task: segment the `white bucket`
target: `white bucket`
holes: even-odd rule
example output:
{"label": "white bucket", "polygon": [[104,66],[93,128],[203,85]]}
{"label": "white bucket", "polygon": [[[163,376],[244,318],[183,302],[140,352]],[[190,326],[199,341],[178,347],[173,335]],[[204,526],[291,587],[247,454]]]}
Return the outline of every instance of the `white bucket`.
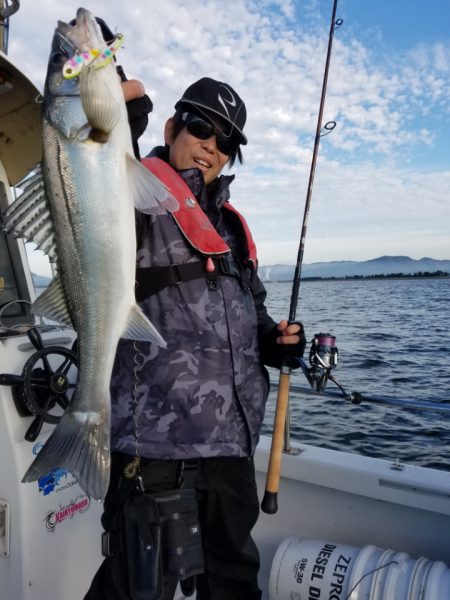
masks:
{"label": "white bucket", "polygon": [[450,569],[441,561],[432,562],[425,558],[412,559],[405,553],[398,553],[392,550],[384,550],[371,545],[361,548],[319,540],[303,538],[289,537],[279,546],[273,561],[270,575],[269,588],[270,600],[450,600]]}

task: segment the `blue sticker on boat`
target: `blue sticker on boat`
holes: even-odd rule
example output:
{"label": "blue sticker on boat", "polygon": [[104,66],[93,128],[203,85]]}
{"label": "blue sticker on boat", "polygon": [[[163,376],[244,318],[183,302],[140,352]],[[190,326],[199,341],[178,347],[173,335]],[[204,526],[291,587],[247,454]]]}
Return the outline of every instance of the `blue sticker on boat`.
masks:
{"label": "blue sticker on boat", "polygon": [[64,483],[66,483],[67,477],[71,474],[65,469],[59,468],[38,479],[39,491],[43,493],[44,497],[57,490],[55,489],[61,484],[61,480],[64,478]]}

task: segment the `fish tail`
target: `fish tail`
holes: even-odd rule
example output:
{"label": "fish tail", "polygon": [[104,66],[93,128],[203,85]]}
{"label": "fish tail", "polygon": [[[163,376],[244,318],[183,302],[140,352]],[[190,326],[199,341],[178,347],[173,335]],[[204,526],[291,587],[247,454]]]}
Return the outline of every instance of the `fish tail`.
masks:
{"label": "fish tail", "polygon": [[97,500],[101,500],[105,497],[109,482],[110,468],[110,443],[109,423],[105,423],[104,417],[98,413],[65,413],[56,427],[23,477],[22,482],[32,482],[58,468],[65,468],[77,479],[80,486],[86,494]]}

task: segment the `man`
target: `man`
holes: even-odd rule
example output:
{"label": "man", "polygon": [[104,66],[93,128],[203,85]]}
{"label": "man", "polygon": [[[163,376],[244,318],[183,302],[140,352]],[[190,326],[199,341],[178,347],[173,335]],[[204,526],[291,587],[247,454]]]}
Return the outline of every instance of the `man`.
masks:
{"label": "man", "polygon": [[253,460],[269,388],[265,365],[297,367],[306,343],[301,324],[276,323],[268,316],[264,303],[266,292],[257,275],[256,251],[248,226],[229,201],[229,187],[235,176],[221,174],[224,167],[242,161],[241,146],[248,143],[243,130],[247,112],[243,101],[228,84],[204,77],[187,88],[164,128],[165,145],[157,148],[142,162],[172,190],[181,207],[174,213],[156,217],[137,213],[137,246],[136,297],[142,308],[167,342],[167,347],[159,350],[151,344],[120,340],[111,384],[112,406],[112,464],[110,485],[104,505],[104,560],[84,600],[151,600],[172,598],[178,581],[187,596],[197,591],[197,600],[256,600],[262,598],[257,581],[260,556],[250,534],[259,512]]}

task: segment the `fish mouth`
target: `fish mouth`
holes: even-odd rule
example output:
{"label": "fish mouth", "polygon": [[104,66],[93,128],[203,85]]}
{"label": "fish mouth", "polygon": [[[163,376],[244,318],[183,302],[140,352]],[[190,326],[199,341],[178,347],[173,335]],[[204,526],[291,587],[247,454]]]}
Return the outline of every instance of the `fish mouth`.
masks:
{"label": "fish mouth", "polygon": [[75,51],[82,52],[88,51],[94,48],[98,48],[105,45],[101,30],[93,14],[88,10],[80,7],[77,11],[75,20],[68,23],[62,21],[58,21],[55,33],[61,36]]}

